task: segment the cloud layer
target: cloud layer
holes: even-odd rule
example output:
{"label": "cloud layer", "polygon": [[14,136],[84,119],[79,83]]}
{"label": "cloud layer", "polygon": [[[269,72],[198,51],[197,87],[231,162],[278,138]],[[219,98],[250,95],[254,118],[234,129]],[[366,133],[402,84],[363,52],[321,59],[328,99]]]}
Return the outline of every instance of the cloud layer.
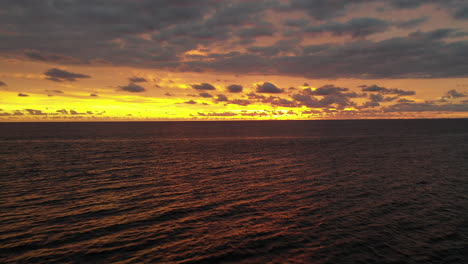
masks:
{"label": "cloud layer", "polygon": [[[468,76],[468,47],[468,15],[466,2],[461,0],[431,0],[427,1],[377,0],[336,1],[304,0],[217,1],[213,0],[185,1],[152,0],[40,1],[22,1],[6,0],[0,2],[0,56],[19,58],[65,65],[76,64],[130,66],[185,72],[215,72],[253,74],[272,74],[321,78],[443,78]],[[447,24],[437,29],[420,30],[433,19],[431,15],[420,12],[413,17],[396,18],[391,20],[379,18],[376,14],[372,16],[357,16],[354,10],[364,9],[370,13],[381,10],[418,9],[426,6],[437,7],[461,27],[451,27]],[[50,81],[73,81],[90,76],[53,68],[45,73]],[[334,41],[324,44],[310,45],[323,36],[346,38],[346,41]],[[146,82],[145,77],[131,77],[130,83]],[[191,50],[204,50],[198,54],[190,54]],[[239,88],[227,89],[235,93]],[[265,38],[273,41],[262,42]],[[372,38],[380,34],[381,38]],[[395,29],[401,30],[397,35]]]}

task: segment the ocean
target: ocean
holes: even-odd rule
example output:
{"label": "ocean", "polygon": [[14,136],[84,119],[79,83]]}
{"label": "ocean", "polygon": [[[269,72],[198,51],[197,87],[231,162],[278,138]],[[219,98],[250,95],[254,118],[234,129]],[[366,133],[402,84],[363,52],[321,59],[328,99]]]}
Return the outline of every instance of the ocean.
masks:
{"label": "ocean", "polygon": [[443,119],[437,120],[268,121],[152,122],[56,123],[0,123],[0,263],[311,263],[468,263],[468,119]]}

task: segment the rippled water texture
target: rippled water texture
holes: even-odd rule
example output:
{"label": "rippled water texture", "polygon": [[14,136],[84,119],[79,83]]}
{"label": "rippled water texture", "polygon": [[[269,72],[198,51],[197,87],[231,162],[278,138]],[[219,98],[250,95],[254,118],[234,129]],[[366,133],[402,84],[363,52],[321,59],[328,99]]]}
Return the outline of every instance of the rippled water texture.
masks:
{"label": "rippled water texture", "polygon": [[137,123],[0,123],[0,262],[5,263],[468,263],[468,120],[390,120],[385,121],[171,122]]}

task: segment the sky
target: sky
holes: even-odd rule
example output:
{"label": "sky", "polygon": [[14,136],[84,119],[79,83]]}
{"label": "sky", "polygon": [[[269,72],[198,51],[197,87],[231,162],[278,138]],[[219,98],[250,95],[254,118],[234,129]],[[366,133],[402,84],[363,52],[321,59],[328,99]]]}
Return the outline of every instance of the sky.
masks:
{"label": "sky", "polygon": [[377,119],[388,118],[468,118],[468,1],[461,0],[196,0],[1,0],[0,5],[0,121],[114,121],[175,120]]}

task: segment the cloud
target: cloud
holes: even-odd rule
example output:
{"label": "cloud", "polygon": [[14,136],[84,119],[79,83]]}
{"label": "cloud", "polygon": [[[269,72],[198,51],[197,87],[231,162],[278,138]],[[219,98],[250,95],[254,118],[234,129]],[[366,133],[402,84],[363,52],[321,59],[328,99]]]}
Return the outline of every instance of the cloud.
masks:
{"label": "cloud", "polygon": [[133,83],[137,83],[146,82],[148,81],[144,78],[140,77],[132,77],[128,79],[130,80],[129,81]]}
{"label": "cloud", "polygon": [[126,86],[120,86],[119,88],[124,91],[131,92],[135,93],[142,92],[146,91],[146,88],[143,87],[134,83],[131,83]]}
{"label": "cloud", "polygon": [[[461,59],[467,57],[468,43],[461,37],[466,37],[466,28],[446,28],[441,24],[432,31],[419,31],[407,36],[401,35],[409,29],[418,27],[433,17],[420,17],[423,10],[415,10],[413,15],[386,20],[370,17],[362,17],[361,13],[353,13],[354,8],[381,6],[388,9],[415,8],[429,4],[458,19],[467,19],[467,5],[461,0],[335,0],[331,1],[309,0],[219,1],[215,0],[181,1],[158,0],[68,1],[64,4],[59,1],[8,1],[0,1],[2,31],[6,34],[0,34],[0,52],[2,57],[48,62],[60,65],[114,66],[137,67],[166,71],[280,75],[327,79],[340,78],[447,78],[468,76],[468,61]],[[311,45],[310,35],[328,34],[353,38],[341,41],[331,38],[329,43]],[[83,74],[58,76],[52,72],[48,79],[54,81],[73,81],[88,76]],[[190,50],[203,50],[204,54],[196,57],[187,55]],[[365,38],[381,32],[378,38]],[[268,37],[263,41],[254,42],[260,37]],[[285,20],[283,25],[278,19],[295,18]],[[130,83],[138,83],[135,78]]]}
{"label": "cloud", "polygon": [[283,98],[271,96],[270,96],[260,101],[263,103],[268,103],[272,105],[272,106],[291,107],[297,107],[299,106],[296,102]]}
{"label": "cloud", "polygon": [[368,85],[364,85],[360,86],[362,89],[362,91],[373,92],[377,92],[385,94],[395,94],[400,96],[411,95],[415,95],[415,92],[413,91],[407,91],[399,89],[390,89],[383,87],[375,85],[367,86]]}
{"label": "cloud", "polygon": [[27,97],[30,95],[22,93],[18,93],[18,96],[21,97]]}
{"label": "cloud", "polygon": [[204,98],[209,98],[214,97],[210,94],[205,92],[201,93],[199,93],[199,97],[200,96]]}
{"label": "cloud", "polygon": [[249,43],[255,40],[255,38],[263,36],[272,36],[275,32],[272,25],[264,25],[266,26],[242,28],[235,34],[239,37],[246,43]]}
{"label": "cloud", "polygon": [[432,111],[439,112],[443,111],[452,112],[468,112],[468,104],[450,104],[438,105],[431,103],[425,102],[427,103],[399,103],[382,109],[386,112],[419,112]]}
{"label": "cloud", "polygon": [[429,17],[426,16],[418,18],[402,21],[398,21],[394,23],[395,26],[399,28],[405,29],[409,29],[415,27],[416,27],[428,21]]}
{"label": "cloud", "polygon": [[360,107],[363,108],[372,108],[380,106],[379,102],[371,101],[367,102],[366,102]]}
{"label": "cloud", "polygon": [[28,58],[34,60],[46,62],[53,62],[62,63],[66,64],[79,63],[79,60],[75,58],[68,56],[55,54],[48,52],[40,52],[32,50],[25,50],[24,55]]}
{"label": "cloud", "polygon": [[427,40],[436,40],[434,41],[450,38],[455,38],[468,36],[468,34],[466,31],[456,28],[441,28],[434,30],[425,32],[417,31],[410,34],[409,37],[416,39]]}
{"label": "cloud", "polygon": [[193,100],[190,100],[183,103],[187,104],[197,104],[197,102]]}
{"label": "cloud", "polygon": [[414,100],[410,100],[405,98],[402,98],[398,100],[398,103],[409,103],[416,102]]}
{"label": "cloud", "polygon": [[59,82],[66,81],[70,81],[72,82],[77,80],[75,79],[86,78],[91,78],[89,77],[91,76],[82,74],[69,72],[67,71],[56,68],[51,68],[44,73],[44,74],[49,77],[46,79],[53,81]]}
{"label": "cloud", "polygon": [[216,100],[216,101],[221,102],[225,102],[229,101],[227,96],[222,94],[218,94]]}
{"label": "cloud", "polygon": [[216,112],[204,113],[200,113],[199,111],[198,115],[201,116],[209,116],[213,117],[218,116],[220,117],[225,116],[227,117],[232,116],[237,116],[238,114],[231,112]]}
{"label": "cloud", "polygon": [[354,5],[374,1],[372,0],[353,0],[355,1],[341,0],[328,1],[320,0],[291,0],[286,4],[279,7],[279,10],[286,11],[297,10],[306,12],[312,17],[319,20],[323,20],[335,17],[344,15],[348,9]]}
{"label": "cloud", "polygon": [[337,36],[348,35],[355,38],[365,37],[369,35],[386,31],[391,25],[391,23],[379,19],[373,18],[354,18],[345,23],[331,22],[322,25],[316,26],[310,26],[305,29],[305,32],[312,33],[330,33]]}
{"label": "cloud", "polygon": [[294,38],[292,39],[287,39],[279,40],[275,43],[273,45],[267,46],[252,46],[247,48],[248,51],[252,53],[258,54],[264,56],[274,56],[279,54],[280,53],[284,52],[289,53],[293,52],[294,53],[300,53],[299,45],[302,39],[298,38]]}
{"label": "cloud", "polygon": [[447,98],[459,98],[467,96],[463,93],[461,93],[453,89],[453,90],[448,91],[445,96]]}
{"label": "cloud", "polygon": [[231,93],[239,93],[243,91],[243,87],[242,85],[232,84],[227,87],[227,90]]}
{"label": "cloud", "polygon": [[303,28],[309,24],[309,20],[301,18],[299,19],[288,19],[284,20],[284,25],[297,28]]}
{"label": "cloud", "polygon": [[295,94],[291,96],[293,99],[299,102],[303,105],[309,107],[315,108],[322,107],[322,104],[314,97],[310,95],[304,94]]}
{"label": "cloud", "polygon": [[28,109],[24,109],[31,115],[47,115],[47,114],[42,112],[42,110]]}
{"label": "cloud", "polygon": [[468,5],[466,5],[460,8],[454,13],[454,17],[458,19],[468,19]]}
{"label": "cloud", "polygon": [[370,94],[369,97],[372,102],[390,102],[396,100],[394,99],[398,99],[398,96],[392,97],[385,97],[381,94]]}
{"label": "cloud", "polygon": [[0,87],[3,86],[7,86],[7,84],[5,82],[1,81],[0,82]]}
{"label": "cloud", "polygon": [[208,83],[202,83],[200,84],[195,84],[191,85],[193,89],[198,90],[216,90],[216,88],[212,85]]}
{"label": "cloud", "polygon": [[234,104],[244,106],[250,105],[251,103],[251,101],[242,99],[233,99],[235,100],[230,100],[229,102],[230,104]]}
{"label": "cloud", "polygon": [[[317,94],[315,93],[318,89],[316,91],[312,91],[309,89],[304,89],[302,94],[294,94],[290,97],[301,104],[301,105],[313,108],[326,108],[331,107],[335,108],[342,109],[348,106],[354,106],[354,104],[345,94],[341,93],[345,88],[337,87],[333,85],[325,85]],[[323,97],[320,100],[312,95],[318,95]]]}
{"label": "cloud", "polygon": [[312,91],[310,88],[304,89],[304,93],[305,92],[311,95],[316,95],[323,96],[340,94],[344,91],[348,91],[350,89],[346,88],[338,87],[337,86],[328,84],[318,88],[316,90]]}
{"label": "cloud", "polygon": [[98,97],[98,95],[96,94],[90,94],[91,97]]}
{"label": "cloud", "polygon": [[271,83],[267,82],[265,82],[262,84],[257,85],[256,90],[256,92],[261,93],[283,93],[284,91],[284,90],[279,88],[275,85]]}
{"label": "cloud", "polygon": [[252,99],[265,99],[266,97],[262,95],[254,94],[256,93],[252,92],[246,95],[249,97],[247,98]]}

